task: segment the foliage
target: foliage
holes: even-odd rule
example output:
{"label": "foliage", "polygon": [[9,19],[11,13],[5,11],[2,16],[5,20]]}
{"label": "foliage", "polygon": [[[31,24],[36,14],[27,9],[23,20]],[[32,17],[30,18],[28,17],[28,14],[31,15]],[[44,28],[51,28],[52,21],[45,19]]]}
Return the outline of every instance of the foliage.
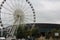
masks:
{"label": "foliage", "polygon": [[38,33],[38,29],[37,28],[29,29],[26,27],[22,25],[19,25],[15,33],[16,38],[20,39],[23,38],[27,38],[29,36],[36,36]]}
{"label": "foliage", "polygon": [[22,26],[20,24],[15,32],[16,39],[17,37],[19,39],[20,37],[20,39],[24,37],[23,32],[24,30]]}
{"label": "foliage", "polygon": [[37,29],[36,27],[32,29],[32,35],[33,37],[37,37],[38,33],[38,27]]}
{"label": "foliage", "polygon": [[50,31],[53,33],[58,32],[60,33],[60,30],[58,29],[54,29]]}

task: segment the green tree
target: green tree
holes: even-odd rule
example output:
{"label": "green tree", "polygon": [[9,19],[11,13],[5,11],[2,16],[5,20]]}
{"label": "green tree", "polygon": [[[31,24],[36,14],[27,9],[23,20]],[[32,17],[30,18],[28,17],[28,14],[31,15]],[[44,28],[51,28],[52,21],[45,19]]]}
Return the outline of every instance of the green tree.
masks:
{"label": "green tree", "polygon": [[22,39],[24,37],[23,33],[24,29],[23,31],[23,27],[24,26],[20,25],[19,26],[15,32],[16,33],[14,33],[17,39]]}
{"label": "green tree", "polygon": [[29,35],[30,37],[33,36],[33,37],[37,36],[38,32],[38,29],[34,27],[33,29],[29,29],[26,27],[22,25],[19,25],[17,29],[14,34],[15,34],[15,35],[17,39],[28,38]]}
{"label": "green tree", "polygon": [[38,37],[38,31],[39,33],[38,28],[34,27],[32,30],[32,32],[31,32],[33,37]]}

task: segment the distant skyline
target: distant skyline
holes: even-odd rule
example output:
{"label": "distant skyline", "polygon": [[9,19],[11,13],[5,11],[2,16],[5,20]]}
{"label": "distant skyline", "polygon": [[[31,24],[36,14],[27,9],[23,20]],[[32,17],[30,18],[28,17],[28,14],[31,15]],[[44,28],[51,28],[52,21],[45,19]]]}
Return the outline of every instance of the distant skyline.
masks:
{"label": "distant skyline", "polygon": [[[31,2],[35,9],[36,13],[36,23],[55,23],[60,24],[60,0],[28,0]],[[0,5],[1,3],[1,1],[4,1],[2,0],[0,0]]]}

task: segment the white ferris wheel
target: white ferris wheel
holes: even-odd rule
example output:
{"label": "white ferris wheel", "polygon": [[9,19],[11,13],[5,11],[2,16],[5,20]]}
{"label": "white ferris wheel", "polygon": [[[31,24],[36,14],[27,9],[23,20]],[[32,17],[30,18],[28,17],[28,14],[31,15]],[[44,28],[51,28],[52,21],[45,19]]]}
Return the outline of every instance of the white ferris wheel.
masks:
{"label": "white ferris wheel", "polygon": [[0,8],[0,20],[1,26],[5,26],[14,25],[24,24],[29,23],[35,23],[36,22],[36,18],[35,11],[32,4],[31,4],[29,0],[5,0],[1,3]]}
{"label": "white ferris wheel", "polygon": [[[34,10],[33,6],[29,0],[3,0],[0,6],[0,26],[3,27],[5,26],[7,27],[7,26],[10,26],[11,25],[13,26],[13,25],[28,24],[28,23],[33,23],[33,25],[32,26],[34,26],[35,23],[36,22],[36,15],[35,15],[35,10]],[[12,35],[12,36],[16,28],[16,27],[12,27],[12,30],[10,30],[10,32]],[[9,31],[8,31],[9,32]],[[11,32],[12,31],[12,32]]]}

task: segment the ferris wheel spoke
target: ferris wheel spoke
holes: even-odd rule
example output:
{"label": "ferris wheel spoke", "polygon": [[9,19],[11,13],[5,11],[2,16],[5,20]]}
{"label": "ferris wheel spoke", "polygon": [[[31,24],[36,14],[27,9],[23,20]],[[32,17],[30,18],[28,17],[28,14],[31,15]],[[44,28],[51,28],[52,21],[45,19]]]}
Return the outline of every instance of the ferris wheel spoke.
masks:
{"label": "ferris wheel spoke", "polygon": [[[27,4],[26,1],[23,7],[24,10],[27,5],[25,4]],[[29,8],[28,6],[27,10]]]}
{"label": "ferris wheel spoke", "polygon": [[10,21],[8,22],[13,21],[15,20],[13,19],[9,20],[5,19],[1,21]]}
{"label": "ferris wheel spoke", "polygon": [[12,9],[10,10],[14,10],[9,4],[7,1],[6,4]]}
{"label": "ferris wheel spoke", "polygon": [[15,24],[18,20],[15,20],[14,23]]}
{"label": "ferris wheel spoke", "polygon": [[22,4],[23,4],[21,0],[20,1],[20,5],[19,3],[20,7],[21,8],[22,8]]}
{"label": "ferris wheel spoke", "polygon": [[15,8],[18,8],[16,0],[14,0]]}
{"label": "ferris wheel spoke", "polygon": [[18,9],[19,7],[19,1],[17,0],[16,2],[17,4]]}
{"label": "ferris wheel spoke", "polygon": [[[13,17],[7,17],[9,18],[5,17],[5,19],[11,18]],[[2,19],[4,19],[3,16]]]}
{"label": "ferris wheel spoke", "polygon": [[14,14],[3,12],[0,13],[12,15]]}
{"label": "ferris wheel spoke", "polygon": [[29,20],[25,20],[24,22],[31,22]]}
{"label": "ferris wheel spoke", "polygon": [[17,7],[18,9],[17,0],[15,0],[16,9]]}
{"label": "ferris wheel spoke", "polygon": [[9,25],[10,26],[12,24],[3,23],[3,25]]}
{"label": "ferris wheel spoke", "polygon": [[3,24],[4,25],[12,25],[10,24],[5,24],[7,23]]}
{"label": "ferris wheel spoke", "polygon": [[[9,0],[12,6],[15,7],[15,6],[11,0]],[[15,1],[16,0],[14,0],[14,1]]]}
{"label": "ferris wheel spoke", "polygon": [[4,8],[9,11],[12,12],[11,10],[3,6],[3,8]]}
{"label": "ferris wheel spoke", "polygon": [[24,15],[27,16],[33,16],[31,15]]}
{"label": "ferris wheel spoke", "polygon": [[29,10],[29,6],[28,8],[22,10],[25,12],[25,11]]}
{"label": "ferris wheel spoke", "polygon": [[34,21],[28,18],[26,18],[26,20],[32,21]]}
{"label": "ferris wheel spoke", "polygon": [[31,11],[27,12],[29,11],[25,11],[24,13],[33,13]]}
{"label": "ferris wheel spoke", "polygon": [[4,18],[6,19],[2,19],[2,21],[10,21],[8,22],[14,21],[14,19],[6,20],[9,18]]}
{"label": "ferris wheel spoke", "polygon": [[32,19],[26,18],[25,20],[34,21]]}
{"label": "ferris wheel spoke", "polygon": [[24,0],[22,0],[21,3],[22,4],[21,7],[23,7]]}
{"label": "ferris wheel spoke", "polygon": [[16,0],[16,4],[19,9],[19,1],[21,0]]}
{"label": "ferris wheel spoke", "polygon": [[[28,12],[28,11],[23,12],[27,15],[25,16],[32,16],[33,15],[31,11]],[[30,14],[29,15],[29,13],[30,13]]]}
{"label": "ferris wheel spoke", "polygon": [[26,6],[26,3],[25,3],[22,8],[23,10]]}

